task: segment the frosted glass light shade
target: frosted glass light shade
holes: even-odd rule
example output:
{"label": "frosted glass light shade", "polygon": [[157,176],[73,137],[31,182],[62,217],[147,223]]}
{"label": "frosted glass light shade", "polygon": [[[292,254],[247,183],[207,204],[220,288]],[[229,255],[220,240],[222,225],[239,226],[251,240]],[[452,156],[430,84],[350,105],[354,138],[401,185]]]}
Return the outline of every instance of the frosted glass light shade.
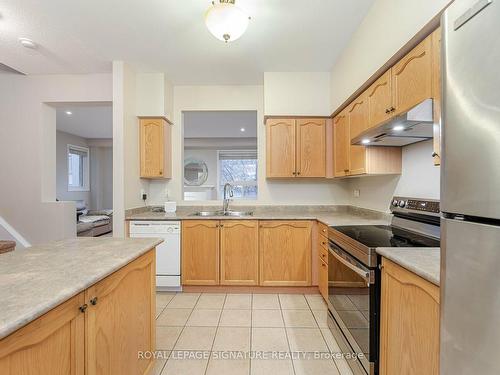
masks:
{"label": "frosted glass light shade", "polygon": [[227,42],[236,40],[241,37],[248,27],[249,19],[247,15],[242,10],[231,3],[217,3],[208,9],[205,15],[205,23],[210,32],[219,40]]}

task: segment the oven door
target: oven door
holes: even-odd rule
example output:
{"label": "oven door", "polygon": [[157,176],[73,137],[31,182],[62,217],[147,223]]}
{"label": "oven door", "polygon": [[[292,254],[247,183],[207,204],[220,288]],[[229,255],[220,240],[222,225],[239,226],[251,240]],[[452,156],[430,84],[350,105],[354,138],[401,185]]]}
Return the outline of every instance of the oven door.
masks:
{"label": "oven door", "polygon": [[328,278],[328,306],[333,319],[330,329],[336,338],[342,351],[358,354],[359,360],[347,360],[354,374],[376,374],[378,370],[378,311],[379,298],[376,285],[378,269],[370,269],[333,242],[331,240],[329,245]]}

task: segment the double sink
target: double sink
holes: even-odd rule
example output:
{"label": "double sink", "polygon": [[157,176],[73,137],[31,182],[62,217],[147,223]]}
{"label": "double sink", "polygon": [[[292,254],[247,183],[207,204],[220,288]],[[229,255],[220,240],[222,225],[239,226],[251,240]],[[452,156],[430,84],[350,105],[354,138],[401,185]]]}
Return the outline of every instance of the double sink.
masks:
{"label": "double sink", "polygon": [[230,217],[243,217],[252,216],[254,212],[250,211],[238,211],[228,210],[224,211],[222,210],[218,210],[216,211],[199,211],[192,214],[191,213],[192,216],[209,217],[219,217],[223,216]]}

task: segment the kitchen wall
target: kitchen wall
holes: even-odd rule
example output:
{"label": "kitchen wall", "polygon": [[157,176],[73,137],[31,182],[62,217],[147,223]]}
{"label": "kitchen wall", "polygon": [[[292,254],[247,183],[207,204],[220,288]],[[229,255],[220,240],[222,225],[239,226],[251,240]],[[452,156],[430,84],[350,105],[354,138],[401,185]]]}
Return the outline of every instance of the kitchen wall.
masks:
{"label": "kitchen wall", "polygon": [[330,72],[264,72],[264,109],[265,115],[297,115],[328,116],[331,114],[330,107]]}
{"label": "kitchen wall", "polygon": [[[183,111],[210,110],[256,110],[258,125],[258,145],[259,193],[257,201],[236,202],[233,204],[344,204],[348,201],[347,181],[317,180],[302,180],[286,181],[266,180],[265,175],[265,128],[263,123],[264,111],[264,86],[174,86],[174,112],[172,133],[173,139],[173,178],[166,181],[151,181],[149,187],[149,204],[160,204],[167,199],[167,193],[171,200],[175,200],[180,204],[199,204],[199,202],[182,202],[182,193],[183,144],[182,123]],[[201,202],[205,204],[212,204],[215,202]],[[287,107],[287,111],[292,109]]]}
{"label": "kitchen wall", "polygon": [[[61,201],[69,201],[84,200],[88,205],[90,202],[90,191],[68,191],[68,157],[67,146],[72,145],[88,147],[87,139],[61,131],[57,131],[56,138],[57,155],[56,166],[56,197]],[[92,166],[89,170],[92,171]]]}
{"label": "kitchen wall", "polygon": [[100,145],[94,145],[91,140],[89,140],[90,152],[90,196],[89,207],[94,210],[111,209],[113,208],[113,152],[111,142],[113,141],[109,140],[110,144],[106,146]]}
{"label": "kitchen wall", "polygon": [[[395,195],[422,198],[440,199],[440,168],[434,166],[432,157],[433,147],[432,140],[406,146],[403,148],[402,173],[400,176],[374,176],[349,179],[349,183],[348,187],[350,198],[350,203],[356,206],[383,211],[388,211],[391,197]],[[354,190],[360,190],[360,197],[354,197]]]}
{"label": "kitchen wall", "polygon": [[23,76],[11,74],[0,74],[0,87],[9,89],[0,90],[0,167],[0,215],[27,240],[33,244],[75,236],[76,232],[74,203],[56,202],[56,139],[55,108],[50,105],[59,102],[110,102],[112,97],[112,83],[110,74],[52,75],[41,75]]}
{"label": "kitchen wall", "polygon": [[331,98],[330,113],[335,110],[361,86],[422,28],[448,4],[450,0],[375,0],[368,13],[333,67],[331,73]]}

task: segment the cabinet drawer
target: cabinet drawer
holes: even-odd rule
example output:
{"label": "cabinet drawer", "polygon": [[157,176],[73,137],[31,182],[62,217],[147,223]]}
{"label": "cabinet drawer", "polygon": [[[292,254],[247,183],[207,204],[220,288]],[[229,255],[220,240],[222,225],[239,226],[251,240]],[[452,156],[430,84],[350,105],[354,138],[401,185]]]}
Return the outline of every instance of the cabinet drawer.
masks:
{"label": "cabinet drawer", "polygon": [[328,264],[328,250],[325,248],[321,246],[319,248],[319,256],[321,260]]}
{"label": "cabinet drawer", "polygon": [[323,236],[326,238],[328,237],[328,226],[323,223],[318,221],[318,232]]}

